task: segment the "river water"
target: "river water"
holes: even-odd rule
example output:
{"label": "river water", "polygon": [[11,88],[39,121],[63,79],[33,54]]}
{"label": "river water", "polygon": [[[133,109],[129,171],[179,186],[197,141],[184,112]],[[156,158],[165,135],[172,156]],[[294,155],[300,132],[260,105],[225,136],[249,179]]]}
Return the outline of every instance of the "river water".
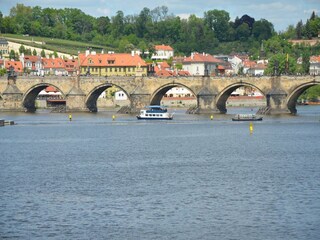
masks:
{"label": "river water", "polygon": [[303,106],[298,108],[299,116],[264,117],[263,122],[255,122],[253,133],[249,133],[249,123],[231,121],[232,113],[251,111],[251,109],[229,109],[230,115],[215,115],[212,121],[208,115],[188,115],[178,109],[173,121],[139,121],[129,115],[120,115],[113,121],[111,112],[100,112],[96,114],[74,114],[71,123],[67,114],[40,112],[34,114],[16,113],[0,113],[0,119],[14,120],[18,125],[0,127],[0,239],[220,239],[289,239],[320,239],[320,107]]}

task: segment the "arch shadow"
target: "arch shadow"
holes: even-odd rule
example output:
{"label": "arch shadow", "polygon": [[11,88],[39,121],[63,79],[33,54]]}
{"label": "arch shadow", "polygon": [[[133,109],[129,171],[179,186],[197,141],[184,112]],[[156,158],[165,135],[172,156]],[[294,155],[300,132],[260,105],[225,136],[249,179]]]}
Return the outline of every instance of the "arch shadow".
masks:
{"label": "arch shadow", "polygon": [[101,94],[107,89],[114,86],[121,90],[122,91],[127,95],[129,101],[131,102],[130,96],[124,89],[117,85],[109,83],[105,83],[105,84],[100,85],[91,90],[86,99],[85,102],[86,107],[88,108],[90,112],[96,112],[98,111],[97,102],[98,99]]}
{"label": "arch shadow", "polygon": [[[254,85],[244,82],[240,82],[228,86],[224,89],[221,92],[217,97],[216,104],[217,108],[220,112],[221,113],[226,113],[227,111],[226,105],[227,99],[232,95],[230,94],[238,88],[244,86],[253,88],[258,90],[266,99],[266,94],[260,89]],[[266,103],[267,105],[267,102]]]}
{"label": "arch shadow", "polygon": [[296,106],[297,102],[298,99],[301,94],[309,88],[318,85],[320,85],[320,82],[318,82],[312,81],[314,82],[309,82],[301,85],[294,89],[290,95],[289,94],[287,102],[287,106],[291,114],[296,114],[297,112]]}
{"label": "arch shadow", "polygon": [[63,99],[67,98],[63,91],[58,87],[52,84],[48,83],[41,83],[36,85],[31,88],[24,94],[22,102],[23,106],[24,107],[26,112],[35,112],[36,110],[35,101],[40,92],[47,87],[51,86],[58,90],[62,95]]}

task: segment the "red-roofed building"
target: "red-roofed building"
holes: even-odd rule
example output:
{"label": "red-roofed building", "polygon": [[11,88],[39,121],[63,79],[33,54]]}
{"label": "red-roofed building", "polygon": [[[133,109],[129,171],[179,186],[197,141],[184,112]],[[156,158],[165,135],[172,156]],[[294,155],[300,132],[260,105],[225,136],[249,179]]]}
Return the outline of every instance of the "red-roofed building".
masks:
{"label": "red-roofed building", "polygon": [[43,66],[44,74],[49,75],[63,76],[68,75],[68,73],[65,66],[65,61],[61,58],[43,58],[42,61]]}
{"label": "red-roofed building", "polygon": [[168,45],[156,45],[154,46],[155,52],[152,56],[151,59],[156,60],[167,60],[174,56],[174,51],[172,47]]}
{"label": "red-roofed building", "polygon": [[111,53],[105,54],[86,51],[86,54],[79,54],[80,73],[84,75],[88,74],[98,76],[147,76],[147,65],[143,59],[138,55],[134,54],[118,53]]}
{"label": "red-roofed building", "polygon": [[10,67],[13,67],[15,72],[19,75],[22,75],[23,71],[23,67],[21,62],[19,61],[7,61],[6,59],[5,63],[5,67],[7,71],[9,71]]}
{"label": "red-roofed building", "polygon": [[310,67],[309,69],[310,75],[320,75],[320,55],[318,56],[311,56],[310,59]]}
{"label": "red-roofed building", "polygon": [[243,66],[243,73],[246,74],[257,76],[260,76],[264,75],[264,72],[267,67],[267,62],[263,61],[259,62],[253,61],[246,60],[248,61],[244,61]]}
{"label": "red-roofed building", "polygon": [[183,62],[183,70],[187,71],[192,75],[205,76],[218,74],[218,65],[223,65],[224,61],[213,57],[212,55],[204,53],[202,54],[196,53],[192,53],[190,57],[185,58]]}
{"label": "red-roofed building", "polygon": [[22,61],[23,69],[25,69],[31,73],[36,75],[40,75],[41,73],[42,68],[43,70],[42,60],[40,56],[36,56],[28,55],[21,54],[20,59],[21,63]]}
{"label": "red-roofed building", "polygon": [[68,74],[69,75],[74,76],[72,75],[76,75],[79,69],[79,63],[78,59],[67,59],[69,60],[64,60],[65,64],[65,68]]}

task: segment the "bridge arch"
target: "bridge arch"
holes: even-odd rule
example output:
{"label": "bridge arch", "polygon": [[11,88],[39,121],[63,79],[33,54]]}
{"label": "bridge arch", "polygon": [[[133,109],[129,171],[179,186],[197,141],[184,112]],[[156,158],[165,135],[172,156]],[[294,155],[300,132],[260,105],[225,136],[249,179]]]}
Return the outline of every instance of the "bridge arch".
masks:
{"label": "bridge arch", "polygon": [[227,100],[233,91],[235,91],[237,88],[242,87],[244,86],[253,88],[258,90],[265,96],[267,95],[260,89],[256,86],[252,84],[244,82],[238,82],[228,86],[220,92],[216,98],[216,104],[217,108],[220,112],[221,113],[226,113],[227,111],[226,104]]}
{"label": "bridge arch", "polygon": [[301,94],[309,88],[316,85],[320,85],[320,82],[313,81],[301,85],[294,89],[291,94],[287,97],[287,106],[292,115],[297,113],[296,104],[298,99]]}
{"label": "bridge arch", "polygon": [[161,100],[167,92],[168,91],[173,88],[176,87],[183,87],[187,89],[195,96],[196,96],[195,92],[187,86],[183,84],[179,83],[168,83],[170,84],[163,85],[159,87],[159,88],[155,90],[151,97],[150,101],[150,105],[161,105]]}
{"label": "bridge arch", "polygon": [[26,92],[23,96],[22,103],[23,107],[24,107],[26,112],[36,112],[35,101],[40,92],[43,90],[47,87],[51,86],[58,90],[62,95],[63,99],[66,97],[64,93],[60,88],[53,84],[49,83],[41,83],[33,86],[29,89]]}
{"label": "bridge arch", "polygon": [[98,110],[97,105],[97,101],[100,95],[107,89],[114,86],[116,87],[122,91],[126,94],[131,103],[130,96],[124,89],[117,85],[110,83],[106,83],[98,86],[97,86],[90,91],[86,98],[85,103],[86,107],[88,108],[90,112],[97,112]]}

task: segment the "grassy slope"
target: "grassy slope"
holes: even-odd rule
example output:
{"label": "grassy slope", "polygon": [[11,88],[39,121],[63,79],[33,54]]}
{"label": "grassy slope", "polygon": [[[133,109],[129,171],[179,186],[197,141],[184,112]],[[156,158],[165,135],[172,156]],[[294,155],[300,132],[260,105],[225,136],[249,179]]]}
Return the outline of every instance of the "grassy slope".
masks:
{"label": "grassy slope", "polygon": [[[48,38],[44,37],[39,37],[25,36],[14,34],[2,34],[3,37],[11,38],[9,40],[13,42],[19,43],[24,45],[25,47],[30,46],[41,48],[58,52],[69,53],[67,54],[77,55],[78,51],[83,52],[88,48],[90,48],[93,50],[100,51],[107,48],[107,46],[100,45],[75,41],[59,39]],[[46,44],[41,44],[35,43],[36,42],[43,42]],[[24,42],[24,40],[30,41],[28,42]]]}

